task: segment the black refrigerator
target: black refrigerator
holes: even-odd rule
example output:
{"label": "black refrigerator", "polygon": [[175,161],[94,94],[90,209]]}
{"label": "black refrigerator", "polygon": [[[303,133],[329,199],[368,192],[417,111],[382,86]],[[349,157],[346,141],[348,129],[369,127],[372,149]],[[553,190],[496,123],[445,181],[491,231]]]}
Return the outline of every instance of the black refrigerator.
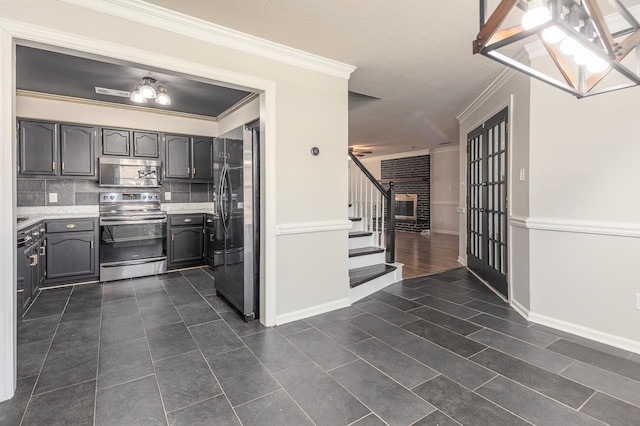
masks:
{"label": "black refrigerator", "polygon": [[259,226],[260,222],[259,197],[259,162],[260,155],[259,146],[260,135],[258,121],[230,131],[214,140],[214,182],[216,213],[216,239],[218,243],[214,249],[214,275],[217,294],[223,297],[238,310],[245,321],[250,321],[259,318],[258,306],[259,284]]}

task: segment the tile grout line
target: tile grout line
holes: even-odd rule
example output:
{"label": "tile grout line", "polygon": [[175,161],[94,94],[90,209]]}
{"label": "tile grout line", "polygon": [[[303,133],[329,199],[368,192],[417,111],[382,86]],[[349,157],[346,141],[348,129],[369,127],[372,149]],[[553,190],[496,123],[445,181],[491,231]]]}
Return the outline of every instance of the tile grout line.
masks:
{"label": "tile grout line", "polygon": [[[59,316],[59,318],[48,348],[37,375],[37,377],[32,389],[24,411],[20,421],[20,426],[22,426],[32,399],[34,396],[37,385],[40,379],[40,376],[50,352],[52,346],[63,316],[70,299],[73,289],[68,295],[64,306]],[[37,296],[36,300],[39,299],[41,292]]]}
{"label": "tile grout line", "polygon": [[[97,404],[98,390],[99,370],[101,346],[102,326],[103,307],[104,301],[103,299],[104,285],[102,285],[100,293],[101,294],[100,303],[100,318],[98,326],[98,341],[96,371],[96,373],[94,399],[93,425],[96,426]],[[73,287],[72,293],[75,292],[75,287]]]}

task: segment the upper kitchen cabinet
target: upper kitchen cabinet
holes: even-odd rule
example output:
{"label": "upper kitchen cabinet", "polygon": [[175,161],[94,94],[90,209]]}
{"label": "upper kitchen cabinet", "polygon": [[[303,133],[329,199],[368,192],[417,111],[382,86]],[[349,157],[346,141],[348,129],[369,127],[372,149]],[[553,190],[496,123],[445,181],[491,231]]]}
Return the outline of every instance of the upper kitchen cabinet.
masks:
{"label": "upper kitchen cabinet", "polygon": [[145,132],[133,131],[133,137],[134,151],[133,155],[136,157],[155,158],[159,158],[159,137],[158,133]]}
{"label": "upper kitchen cabinet", "polygon": [[190,137],[182,135],[171,135],[167,134],[165,137],[165,177],[173,179],[189,179],[191,176],[190,153]]}
{"label": "upper kitchen cabinet", "polygon": [[95,154],[95,138],[97,131],[94,127],[86,126],[62,124],[60,127],[60,158],[61,162],[60,169],[60,175],[74,177],[74,176],[91,177],[96,177]]}
{"label": "upper kitchen cabinet", "polygon": [[58,125],[55,123],[35,121],[21,120],[18,123],[19,138],[18,136],[19,176],[24,177],[33,177],[54,176],[58,175],[57,155],[58,147]]}
{"label": "upper kitchen cabinet", "polygon": [[214,175],[213,161],[214,157],[214,145],[213,138],[207,137],[196,137],[198,136],[192,138],[192,176],[193,180],[204,181],[213,181]]}
{"label": "upper kitchen cabinet", "polygon": [[123,129],[101,128],[102,140],[102,155],[115,156],[130,156],[131,134],[130,130]]}

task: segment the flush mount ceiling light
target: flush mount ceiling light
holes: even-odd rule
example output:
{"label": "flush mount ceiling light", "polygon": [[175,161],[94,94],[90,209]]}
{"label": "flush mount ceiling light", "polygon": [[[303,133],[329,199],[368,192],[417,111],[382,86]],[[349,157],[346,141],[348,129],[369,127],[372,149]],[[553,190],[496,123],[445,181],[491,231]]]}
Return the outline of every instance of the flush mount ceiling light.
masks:
{"label": "flush mount ceiling light", "polygon": [[[638,53],[640,49],[636,49],[640,42],[640,23],[621,0],[607,0],[617,13],[605,19],[600,4],[603,0],[501,0],[487,20],[487,0],[480,0],[480,30],[473,44],[473,54],[479,53],[528,75],[572,94],[579,98],[635,86],[640,84]],[[520,58],[518,46],[526,48],[534,59],[529,64]],[[550,65],[536,59],[536,52],[548,57]],[[635,49],[637,54],[629,55]],[[636,12],[640,13],[640,6]]]}
{"label": "flush mount ceiling light", "polygon": [[158,86],[157,92],[152,85],[156,83],[156,80],[150,77],[143,78],[143,83],[137,84],[130,98],[133,102],[140,103],[146,103],[148,99],[154,99],[157,104],[165,106],[171,105],[171,99],[168,94],[166,88]]}

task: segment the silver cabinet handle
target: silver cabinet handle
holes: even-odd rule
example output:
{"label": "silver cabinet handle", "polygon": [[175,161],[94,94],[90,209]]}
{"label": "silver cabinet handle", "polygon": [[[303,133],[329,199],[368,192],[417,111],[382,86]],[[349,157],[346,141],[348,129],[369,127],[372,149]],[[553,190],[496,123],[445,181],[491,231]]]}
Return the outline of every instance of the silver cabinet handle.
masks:
{"label": "silver cabinet handle", "polygon": [[210,242],[214,242],[214,235],[212,234],[210,234],[209,242],[210,240]]}
{"label": "silver cabinet handle", "polygon": [[46,254],[46,248],[45,246],[41,246],[40,249],[40,254],[41,256],[45,256]]}
{"label": "silver cabinet handle", "polygon": [[73,229],[77,226],[74,224],[68,224],[67,223],[66,228],[71,229]]}
{"label": "silver cabinet handle", "polygon": [[28,235],[24,237],[25,241],[31,241],[32,239],[32,237]]}
{"label": "silver cabinet handle", "polygon": [[36,254],[33,255],[31,255],[28,257],[32,260],[31,261],[29,265],[30,266],[37,266],[38,264],[38,255]]}
{"label": "silver cabinet handle", "polygon": [[192,219],[187,218],[183,220],[185,221],[183,222],[187,223],[191,223],[192,221]]}

